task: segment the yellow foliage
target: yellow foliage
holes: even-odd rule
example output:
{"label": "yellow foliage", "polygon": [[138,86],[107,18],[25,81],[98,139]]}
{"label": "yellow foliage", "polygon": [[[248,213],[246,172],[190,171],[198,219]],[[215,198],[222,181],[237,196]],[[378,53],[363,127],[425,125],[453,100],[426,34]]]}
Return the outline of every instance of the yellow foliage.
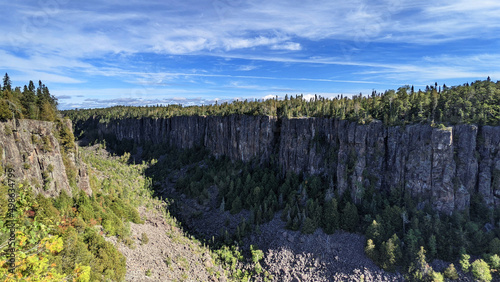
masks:
{"label": "yellow foliage", "polygon": [[82,266],[81,264],[77,263],[74,272],[74,276],[73,281],[76,282],[86,282],[90,281],[91,267],[89,266]]}

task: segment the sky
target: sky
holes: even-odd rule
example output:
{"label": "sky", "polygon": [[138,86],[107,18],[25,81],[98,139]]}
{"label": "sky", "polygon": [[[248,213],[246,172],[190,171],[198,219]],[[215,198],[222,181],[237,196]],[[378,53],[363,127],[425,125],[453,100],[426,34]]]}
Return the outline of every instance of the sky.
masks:
{"label": "sky", "polygon": [[137,0],[80,1],[74,0],[13,0],[2,3],[3,15],[0,19],[0,72],[9,74],[13,85],[21,86],[40,79],[58,99],[60,109],[107,107],[117,105],[143,105],[170,104],[197,105],[239,99],[266,99],[271,97],[302,94],[307,98],[314,94],[330,97],[396,89],[405,85],[413,85],[418,89],[436,83],[451,86],[484,79],[490,76],[493,81],[500,80],[500,1],[441,0],[425,1],[376,0],[325,1],[239,0],[171,0],[167,1]]}

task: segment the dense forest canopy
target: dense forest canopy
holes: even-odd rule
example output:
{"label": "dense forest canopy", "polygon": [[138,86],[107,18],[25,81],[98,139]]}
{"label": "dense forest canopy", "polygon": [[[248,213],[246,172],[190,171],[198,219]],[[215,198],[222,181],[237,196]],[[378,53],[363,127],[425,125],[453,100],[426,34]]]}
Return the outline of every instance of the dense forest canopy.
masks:
{"label": "dense forest canopy", "polygon": [[21,91],[21,87],[17,87],[13,88],[10,78],[7,73],[6,73],[0,85],[0,120],[5,120],[15,118],[23,118],[50,121],[55,121],[57,116],[57,98],[50,94],[49,89],[39,80],[37,88],[31,80]]}
{"label": "dense forest canopy", "polygon": [[374,119],[381,120],[387,125],[402,125],[410,123],[426,123],[447,124],[470,123],[485,125],[498,125],[500,121],[500,80],[495,83],[489,79],[452,87],[434,85],[427,86],[425,90],[415,90],[413,86],[403,86],[396,90],[388,90],[383,93],[373,92],[369,95],[355,95],[351,97],[340,95],[333,98],[326,98],[318,96],[308,101],[303,99],[304,95],[286,96],[282,101],[276,98],[267,100],[239,101],[185,107],[178,105],[134,107],[117,106],[103,109],[71,110],[63,112],[73,120],[87,119],[93,116],[97,116],[104,120],[124,118],[139,118],[143,117],[162,118],[183,115],[219,115],[223,116],[234,114],[257,115],[265,115],[292,118],[297,117],[329,117],[341,119],[346,119],[363,123],[369,122]]}

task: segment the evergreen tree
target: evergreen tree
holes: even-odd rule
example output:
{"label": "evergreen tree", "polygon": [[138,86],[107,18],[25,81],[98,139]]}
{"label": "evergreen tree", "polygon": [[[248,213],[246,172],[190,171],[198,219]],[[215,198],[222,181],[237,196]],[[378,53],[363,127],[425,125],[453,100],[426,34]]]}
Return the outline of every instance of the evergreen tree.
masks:
{"label": "evergreen tree", "polygon": [[462,254],[460,261],[461,267],[463,272],[467,273],[469,272],[470,264],[470,256],[467,254]]}
{"label": "evergreen tree", "polygon": [[342,229],[353,233],[358,225],[359,219],[358,211],[356,205],[352,204],[351,202],[347,202],[347,203],[343,210],[342,215],[341,221],[342,225],[341,224]]}
{"label": "evergreen tree", "polygon": [[431,267],[427,264],[425,254],[426,252],[423,246],[421,246],[420,249],[415,256],[415,259],[413,264],[412,265],[410,273],[412,274],[412,278],[418,281],[422,281],[427,278],[431,276],[433,271]]}
{"label": "evergreen tree", "polygon": [[431,258],[436,258],[437,254],[437,244],[436,237],[433,233],[429,239],[429,244],[428,242],[429,248],[429,253]]}
{"label": "evergreen tree", "polygon": [[4,100],[0,100],[0,120],[7,120],[12,118],[13,116],[11,110],[10,110],[8,102]]}
{"label": "evergreen tree", "polygon": [[500,255],[500,239],[497,237],[496,237],[492,239],[489,244],[489,251],[494,254]]}
{"label": "evergreen tree", "polygon": [[327,201],[323,210],[322,225],[325,232],[325,233],[329,234],[333,234],[339,227],[339,215],[337,201],[335,198],[330,199],[332,200]]}
{"label": "evergreen tree", "polygon": [[317,227],[315,223],[311,218],[307,217],[306,217],[302,226],[301,232],[304,234],[313,234]]}
{"label": "evergreen tree", "polygon": [[372,239],[375,243],[376,244],[380,244],[382,241],[382,237],[384,233],[382,225],[380,224],[375,220],[372,221],[372,222],[367,228],[365,233],[367,238]]}
{"label": "evergreen tree", "polygon": [[367,244],[365,248],[365,252],[368,257],[373,261],[378,264],[379,262],[379,255],[375,245],[372,239],[368,239],[367,242]]}
{"label": "evergreen tree", "polygon": [[239,196],[237,196],[233,202],[232,204],[232,208],[230,212],[233,214],[239,213],[240,212],[242,208],[242,204],[241,200]]}
{"label": "evergreen tree", "polygon": [[454,264],[450,264],[445,270],[444,273],[445,277],[450,278],[448,279],[454,280],[458,279],[458,274],[454,266]]}
{"label": "evergreen tree", "polygon": [[10,78],[7,73],[6,73],[3,79],[3,85],[2,90],[5,91],[12,91],[11,81]]}

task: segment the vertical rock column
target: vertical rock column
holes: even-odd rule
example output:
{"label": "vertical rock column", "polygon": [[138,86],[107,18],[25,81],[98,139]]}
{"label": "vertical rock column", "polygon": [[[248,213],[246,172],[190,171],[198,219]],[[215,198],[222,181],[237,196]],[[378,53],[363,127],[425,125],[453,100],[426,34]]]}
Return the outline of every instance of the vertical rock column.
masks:
{"label": "vertical rock column", "polygon": [[434,209],[450,215],[455,209],[455,193],[453,185],[453,179],[455,176],[455,171],[456,167],[454,159],[453,139],[452,128],[450,128],[443,130],[433,128],[432,135],[432,200]]}
{"label": "vertical rock column", "polygon": [[478,191],[483,197],[486,204],[490,206],[500,203],[499,196],[500,198],[500,127],[483,126],[479,134],[478,141],[478,148],[480,157],[479,166],[478,187]]}

